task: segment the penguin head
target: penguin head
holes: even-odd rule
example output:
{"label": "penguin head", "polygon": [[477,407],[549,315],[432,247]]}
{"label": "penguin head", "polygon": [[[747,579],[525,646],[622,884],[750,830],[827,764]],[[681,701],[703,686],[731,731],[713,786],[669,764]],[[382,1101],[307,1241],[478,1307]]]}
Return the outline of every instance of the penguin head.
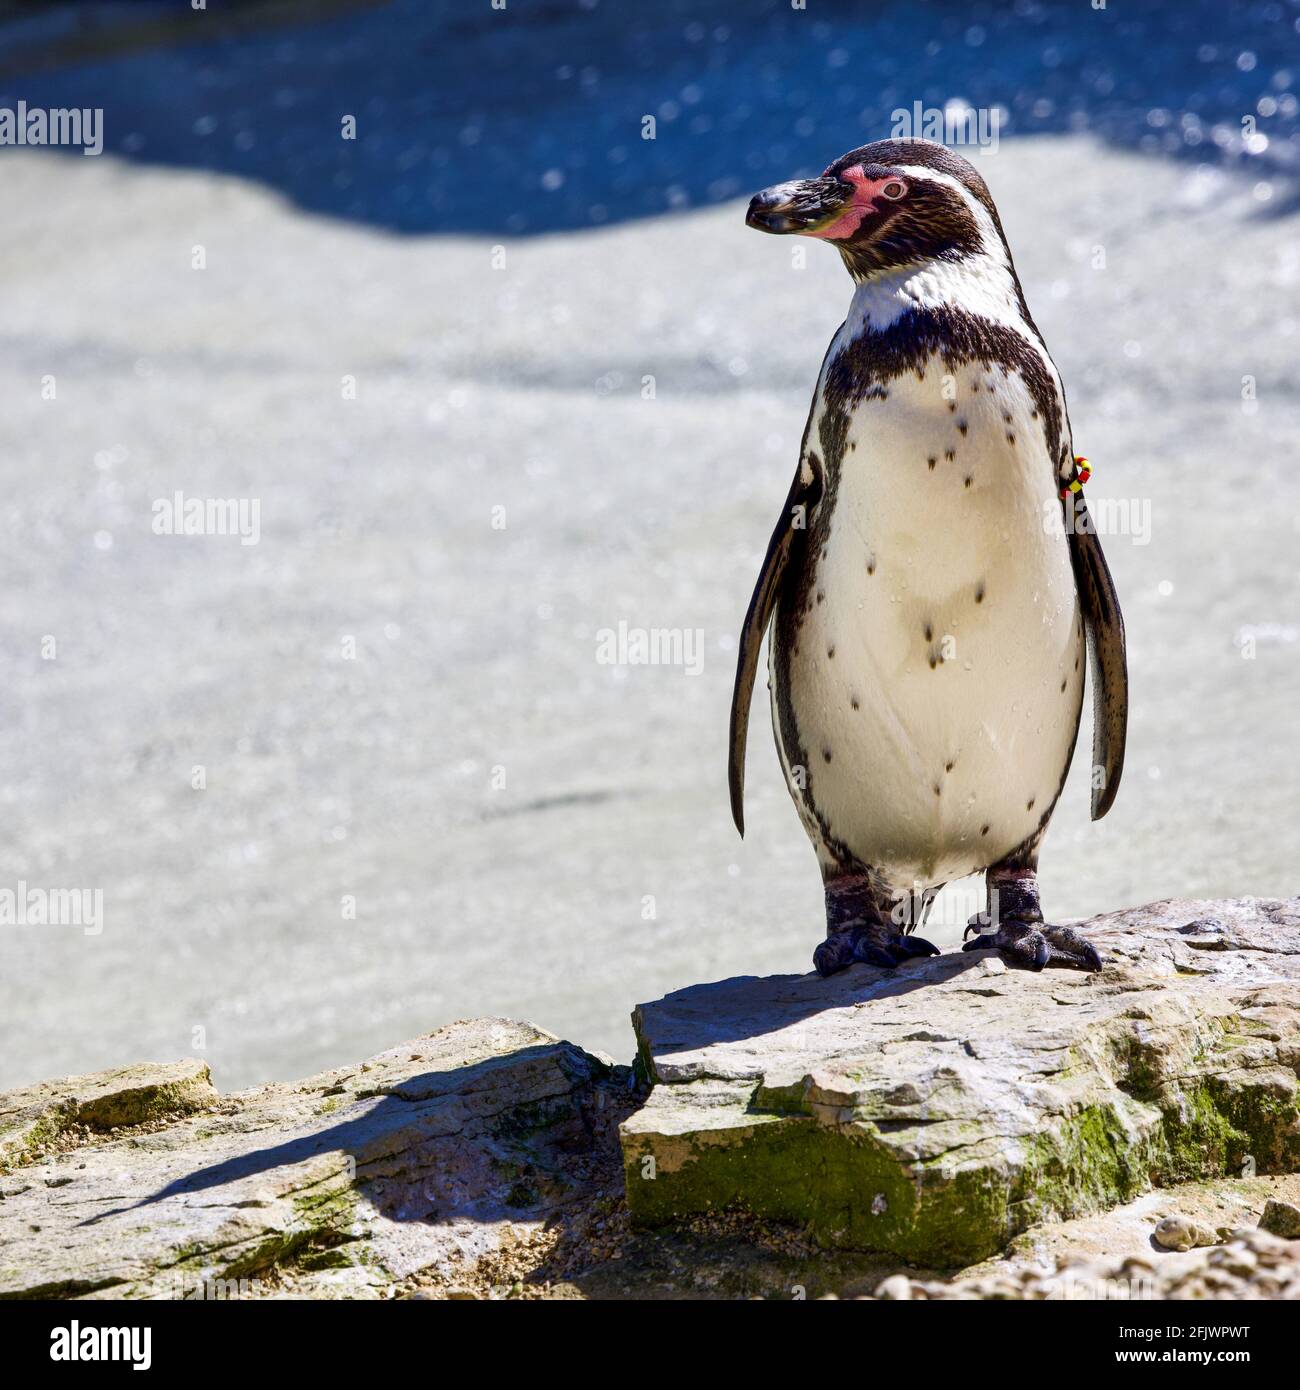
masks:
{"label": "penguin head", "polygon": [[860,279],[885,270],[937,259],[956,260],[993,251],[990,240],[1006,244],[993,200],[982,177],[970,163],[941,144],[918,139],[880,141],[857,148],[834,161],[820,177],[778,184],[754,195],[746,215],[747,225],[769,233],[804,235],[828,241],[839,250],[851,274]]}

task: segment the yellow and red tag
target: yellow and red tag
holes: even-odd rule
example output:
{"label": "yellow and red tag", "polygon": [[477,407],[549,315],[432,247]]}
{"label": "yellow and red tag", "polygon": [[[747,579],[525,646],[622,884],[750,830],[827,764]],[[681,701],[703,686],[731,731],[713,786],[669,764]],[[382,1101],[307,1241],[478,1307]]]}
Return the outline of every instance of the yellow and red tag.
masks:
{"label": "yellow and red tag", "polygon": [[1075,476],[1068,484],[1061,486],[1060,495],[1063,500],[1073,493],[1078,493],[1089,480],[1092,471],[1087,457],[1075,455],[1074,459],[1075,469]]}

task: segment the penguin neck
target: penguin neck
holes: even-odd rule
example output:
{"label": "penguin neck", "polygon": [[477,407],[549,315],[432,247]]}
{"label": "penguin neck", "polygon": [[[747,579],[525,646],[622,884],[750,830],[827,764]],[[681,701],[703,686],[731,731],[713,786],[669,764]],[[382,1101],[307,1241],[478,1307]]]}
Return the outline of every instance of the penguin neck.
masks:
{"label": "penguin neck", "polygon": [[887,331],[908,313],[950,309],[1023,330],[1028,317],[1019,282],[1007,257],[983,251],[956,259],[924,259],[855,278],[855,287],[844,329],[851,338]]}

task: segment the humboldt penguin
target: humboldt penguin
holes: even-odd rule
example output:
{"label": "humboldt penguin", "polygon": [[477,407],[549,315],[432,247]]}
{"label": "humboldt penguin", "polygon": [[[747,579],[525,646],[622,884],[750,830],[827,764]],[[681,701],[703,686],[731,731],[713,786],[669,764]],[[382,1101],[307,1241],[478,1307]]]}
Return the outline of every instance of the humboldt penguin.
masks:
{"label": "humboldt penguin", "polygon": [[914,934],[939,889],[950,879],[985,872],[988,905],[967,927],[966,949],[996,949],[1009,965],[1039,970],[1051,964],[1098,971],[1102,957],[1078,930],[1043,920],[1036,874],[1040,844],[1065,780],[1080,726],[1087,652],[1095,694],[1091,817],[1105,815],[1119,788],[1126,736],[1127,680],[1124,628],[1115,588],[1084,501],[1061,379],[1027,307],[993,199],[979,171],[944,145],[892,139],[854,149],[815,178],[776,185],[751,199],[746,223],[763,232],[817,237],[836,247],[855,285],[847,316],[825,354],[791,486],[743,623],[731,714],[729,779],[733,818],[741,834],[748,711],[763,637],[770,627],[769,684],[775,738],[784,776],[824,877],[827,935],[813,959],[823,976],[859,961],[885,967],[938,950]]}

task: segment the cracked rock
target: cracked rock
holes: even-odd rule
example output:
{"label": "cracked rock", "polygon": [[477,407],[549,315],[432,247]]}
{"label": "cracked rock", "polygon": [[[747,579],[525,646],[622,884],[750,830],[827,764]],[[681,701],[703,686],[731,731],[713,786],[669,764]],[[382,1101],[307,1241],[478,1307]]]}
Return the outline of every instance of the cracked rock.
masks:
{"label": "cracked rock", "polygon": [[0,1205],[0,1297],[52,1297],[104,1294],[115,1297],[218,1298],[266,1295],[287,1288],[320,1296],[383,1297],[420,1272],[448,1278],[516,1242],[584,1193],[583,1169],[603,1088],[626,1083],[598,1059],[527,1024],[488,1019],[459,1023],[381,1054],[363,1065],[364,1092],[341,1085],[356,1069],[219,1097],[203,1063],[190,1062],[72,1078],[0,1097],[9,1176]]}
{"label": "cracked rock", "polygon": [[934,1267],[957,1267],[990,1257],[1031,1224],[1104,1212],[1152,1188],[1200,1179],[1293,1171],[1300,1166],[1297,1072],[1300,1061],[1300,902],[1244,898],[1217,902],[1168,901],[1106,915],[1079,925],[1109,962],[1102,974],[1009,971],[980,989],[985,962],[963,952],[913,960],[890,972],[859,964],[825,981],[813,975],[739,978],[684,989],[636,1009],[633,1022],[653,1090],[646,1104],[622,1125],[628,1204],[635,1221],[649,1227],[724,1209],[796,1224],[824,1246],[876,1251]]}

